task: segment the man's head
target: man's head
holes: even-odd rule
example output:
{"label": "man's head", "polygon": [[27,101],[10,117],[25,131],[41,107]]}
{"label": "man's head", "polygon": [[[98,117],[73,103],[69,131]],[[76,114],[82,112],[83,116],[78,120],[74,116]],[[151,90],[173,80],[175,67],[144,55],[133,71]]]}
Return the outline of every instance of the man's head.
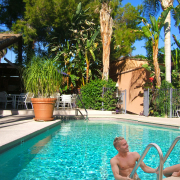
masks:
{"label": "man's head", "polygon": [[115,148],[118,152],[129,152],[127,141],[122,137],[116,137],[114,140],[113,144]]}

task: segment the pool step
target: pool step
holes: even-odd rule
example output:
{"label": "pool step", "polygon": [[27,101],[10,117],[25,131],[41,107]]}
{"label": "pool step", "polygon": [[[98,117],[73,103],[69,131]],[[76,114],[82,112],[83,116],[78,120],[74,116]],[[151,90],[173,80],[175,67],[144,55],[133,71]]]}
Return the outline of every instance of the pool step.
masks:
{"label": "pool step", "polygon": [[167,177],[169,178],[165,178],[162,180],[180,180],[180,177]]}
{"label": "pool step", "polygon": [[80,116],[79,114],[79,116],[71,115],[55,115],[55,117],[54,115],[55,119],[68,120],[83,120],[86,118],[84,116]]}

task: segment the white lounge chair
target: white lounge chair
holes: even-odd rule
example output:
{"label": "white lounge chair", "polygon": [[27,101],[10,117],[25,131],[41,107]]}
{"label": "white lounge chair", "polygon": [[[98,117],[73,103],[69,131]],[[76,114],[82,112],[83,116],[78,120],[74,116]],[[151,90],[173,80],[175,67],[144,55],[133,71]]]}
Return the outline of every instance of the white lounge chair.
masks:
{"label": "white lounge chair", "polygon": [[64,108],[66,107],[66,105],[70,107],[71,107],[72,110],[72,103],[71,105],[72,101],[71,100],[72,96],[71,95],[67,95],[65,94],[61,96],[61,101]]}

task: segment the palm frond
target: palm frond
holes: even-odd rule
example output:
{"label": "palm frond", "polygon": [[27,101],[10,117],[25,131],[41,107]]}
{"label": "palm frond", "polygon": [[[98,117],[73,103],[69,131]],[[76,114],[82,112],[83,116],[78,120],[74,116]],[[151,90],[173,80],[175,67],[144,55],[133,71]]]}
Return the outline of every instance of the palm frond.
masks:
{"label": "palm frond", "polygon": [[158,19],[159,29],[161,29],[164,25],[164,23],[168,14],[171,9],[173,9],[172,5],[171,7],[170,7],[163,11]]}
{"label": "palm frond", "polygon": [[147,26],[143,26],[142,29],[143,32],[146,37],[149,38],[152,36],[150,30]]}
{"label": "palm frond", "polygon": [[150,19],[152,26],[152,30],[156,32],[160,31],[159,30],[158,26],[158,22],[157,22],[155,17],[150,15]]}

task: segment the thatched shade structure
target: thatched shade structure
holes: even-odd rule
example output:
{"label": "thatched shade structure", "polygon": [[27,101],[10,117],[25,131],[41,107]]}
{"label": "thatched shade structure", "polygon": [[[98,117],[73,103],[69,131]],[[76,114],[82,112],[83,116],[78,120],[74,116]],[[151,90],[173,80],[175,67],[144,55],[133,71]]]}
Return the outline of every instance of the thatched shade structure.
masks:
{"label": "thatched shade structure", "polygon": [[22,62],[22,35],[20,34],[6,34],[2,33],[1,35],[0,33],[0,51],[4,50],[4,49],[9,47],[11,45],[15,43],[18,43],[18,56],[19,62]]}

